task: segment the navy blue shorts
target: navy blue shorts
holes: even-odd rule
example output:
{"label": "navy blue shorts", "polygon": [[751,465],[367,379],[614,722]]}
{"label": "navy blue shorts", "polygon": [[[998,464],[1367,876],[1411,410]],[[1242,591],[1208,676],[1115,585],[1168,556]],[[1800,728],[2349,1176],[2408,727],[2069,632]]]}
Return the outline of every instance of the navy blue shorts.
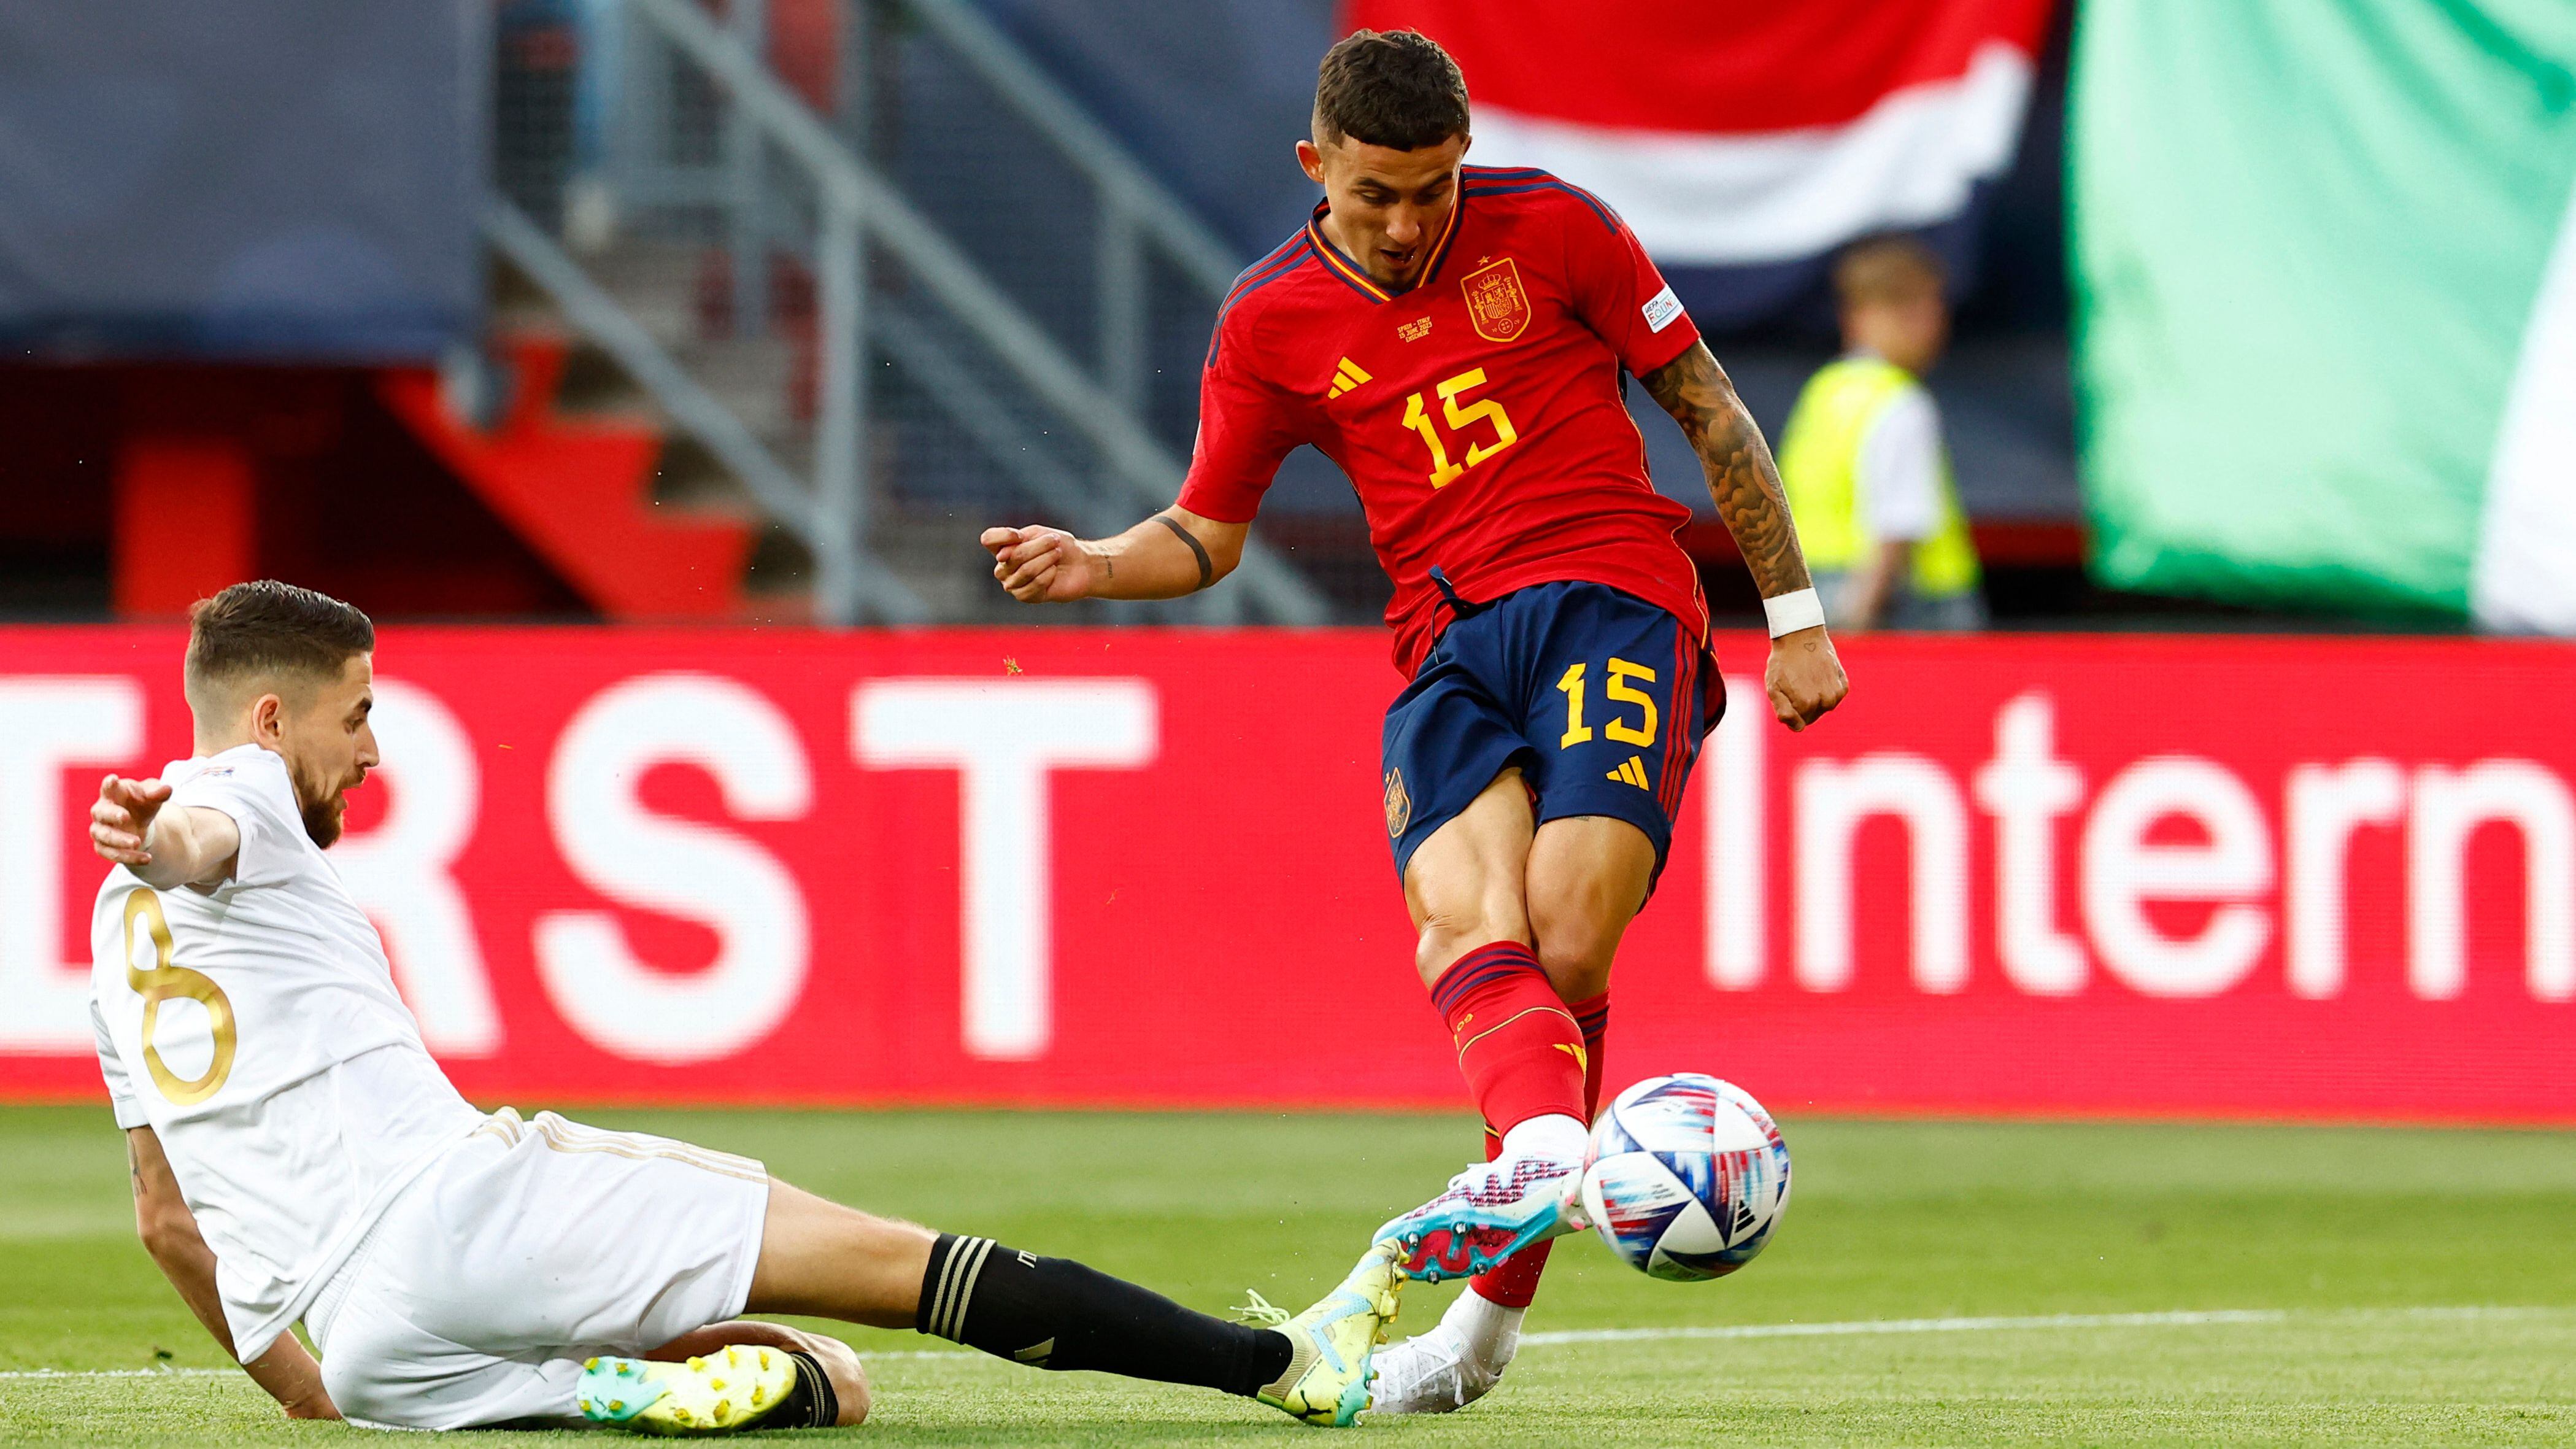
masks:
{"label": "navy blue shorts", "polygon": [[1596,814],[1629,821],[1651,837],[1660,875],[1688,774],[1725,704],[1722,681],[1702,648],[1671,614],[1632,596],[1593,582],[1555,582],[1518,589],[1484,606],[1471,605],[1445,632],[1385,717],[1382,748],[1386,818],[1399,878],[1416,848],[1442,825],[1459,815],[1506,767],[1518,766],[1535,797],[1535,821]]}

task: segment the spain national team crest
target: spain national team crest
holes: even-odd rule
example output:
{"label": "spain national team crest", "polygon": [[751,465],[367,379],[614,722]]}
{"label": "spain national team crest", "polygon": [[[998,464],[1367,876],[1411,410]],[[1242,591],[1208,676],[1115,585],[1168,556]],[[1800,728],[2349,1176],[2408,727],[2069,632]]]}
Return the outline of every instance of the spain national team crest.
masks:
{"label": "spain national team crest", "polygon": [[1513,259],[1507,257],[1468,274],[1460,283],[1472,325],[1479,335],[1489,341],[1504,343],[1513,341],[1527,329],[1533,312]]}
{"label": "spain national team crest", "polygon": [[1387,827],[1391,839],[1401,837],[1410,820],[1411,802],[1399,770],[1390,770],[1386,776],[1384,802]]}

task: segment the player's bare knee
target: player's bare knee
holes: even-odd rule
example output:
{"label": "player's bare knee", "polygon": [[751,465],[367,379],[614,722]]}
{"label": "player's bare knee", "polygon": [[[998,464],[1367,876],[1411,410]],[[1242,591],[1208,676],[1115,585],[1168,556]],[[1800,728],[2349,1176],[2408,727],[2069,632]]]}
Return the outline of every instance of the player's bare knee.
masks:
{"label": "player's bare knee", "polygon": [[1529,801],[1519,770],[1504,769],[1464,811],[1437,827],[1405,864],[1403,883],[1408,907],[1418,931],[1417,970],[1428,985],[1464,953],[1499,940],[1530,942],[1528,919],[1522,896],[1533,827]]}
{"label": "player's bare knee", "polygon": [[1607,989],[1613,961],[1626,927],[1643,904],[1655,861],[1653,843],[1630,823],[1601,817],[1569,817],[1543,826],[1532,843],[1526,880],[1527,910],[1536,955],[1561,997],[1569,1002],[1588,1000]]}
{"label": "player's bare knee", "polygon": [[1607,990],[1616,943],[1615,936],[1605,943],[1596,937],[1552,938],[1541,930],[1535,952],[1543,970],[1560,999],[1570,1004],[1589,1000]]}
{"label": "player's bare knee", "polygon": [[1419,929],[1416,957],[1417,972],[1428,987],[1465,953],[1500,940],[1530,941],[1527,917],[1516,894],[1496,890],[1480,898],[1463,899],[1454,905],[1434,904],[1418,910]]}
{"label": "player's bare knee", "polygon": [[1588,1000],[1607,989],[1612,964],[1631,912],[1611,908],[1592,890],[1556,891],[1533,889],[1528,909],[1536,956],[1561,998],[1569,1002]]}
{"label": "player's bare knee", "polygon": [[1531,942],[1530,921],[1521,892],[1523,869],[1520,860],[1480,866],[1462,865],[1445,873],[1431,870],[1409,871],[1406,879],[1408,904],[1417,928],[1417,969],[1426,986],[1437,980],[1458,958],[1475,949],[1499,941]]}
{"label": "player's bare knee", "polygon": [[1416,868],[1407,870],[1407,902],[1417,927],[1417,970],[1427,986],[1466,952],[1499,940],[1530,941],[1528,917],[1520,891],[1522,872],[1516,861],[1511,868],[1481,868],[1469,861],[1427,862],[1416,856]]}

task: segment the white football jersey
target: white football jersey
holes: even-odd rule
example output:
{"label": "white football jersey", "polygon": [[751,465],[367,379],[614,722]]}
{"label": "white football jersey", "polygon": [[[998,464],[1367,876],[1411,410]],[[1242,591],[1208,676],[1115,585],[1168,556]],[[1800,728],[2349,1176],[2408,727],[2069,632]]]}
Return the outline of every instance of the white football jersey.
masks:
{"label": "white football jersey", "polygon": [[233,877],[215,890],[154,890],[120,866],[101,885],[93,918],[93,1015],[101,1061],[119,1127],[152,1126],[218,1265],[218,1285],[237,1352],[247,1362],[295,1320],[398,1189],[483,1120],[436,1067],[395,987],[377,931],[305,831],[284,760],[252,744],[166,766],[172,805],[216,809],[236,822],[241,843]]}

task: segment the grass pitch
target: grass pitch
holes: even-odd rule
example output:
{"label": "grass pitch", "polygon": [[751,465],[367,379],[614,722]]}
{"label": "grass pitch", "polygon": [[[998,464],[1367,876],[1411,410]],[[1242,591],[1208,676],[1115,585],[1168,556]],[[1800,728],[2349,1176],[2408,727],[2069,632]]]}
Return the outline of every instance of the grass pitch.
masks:
{"label": "grass pitch", "polygon": [[[1372,1444],[1704,1444],[2567,1444],[2576,1432],[2576,1135],[2156,1125],[1904,1124],[1790,1120],[1797,1197],[1779,1239],[1751,1269],[1712,1285],[1658,1284],[1619,1267],[1588,1237],[1561,1245],[1508,1385],[1488,1402],[1448,1419],[1375,1421],[1361,1431]],[[1251,1285],[1281,1304],[1301,1304],[1330,1285],[1379,1221],[1438,1185],[1476,1140],[1460,1118],[1214,1115],[690,1113],[602,1111],[580,1116],[760,1156],[780,1175],[845,1201],[1088,1261],[1219,1312]],[[103,1109],[7,1109],[0,1121],[0,1436],[92,1443],[330,1444],[364,1431],[288,1423],[222,1360],[133,1240],[121,1144]],[[876,1418],[852,1434],[896,1444],[1119,1445],[1322,1441],[1265,1409],[1212,1394],[1020,1369],[911,1335],[852,1331],[879,1388]],[[1434,1321],[1447,1291],[1409,1291],[1398,1334]],[[476,1435],[475,1446],[561,1440],[559,1435]]]}

